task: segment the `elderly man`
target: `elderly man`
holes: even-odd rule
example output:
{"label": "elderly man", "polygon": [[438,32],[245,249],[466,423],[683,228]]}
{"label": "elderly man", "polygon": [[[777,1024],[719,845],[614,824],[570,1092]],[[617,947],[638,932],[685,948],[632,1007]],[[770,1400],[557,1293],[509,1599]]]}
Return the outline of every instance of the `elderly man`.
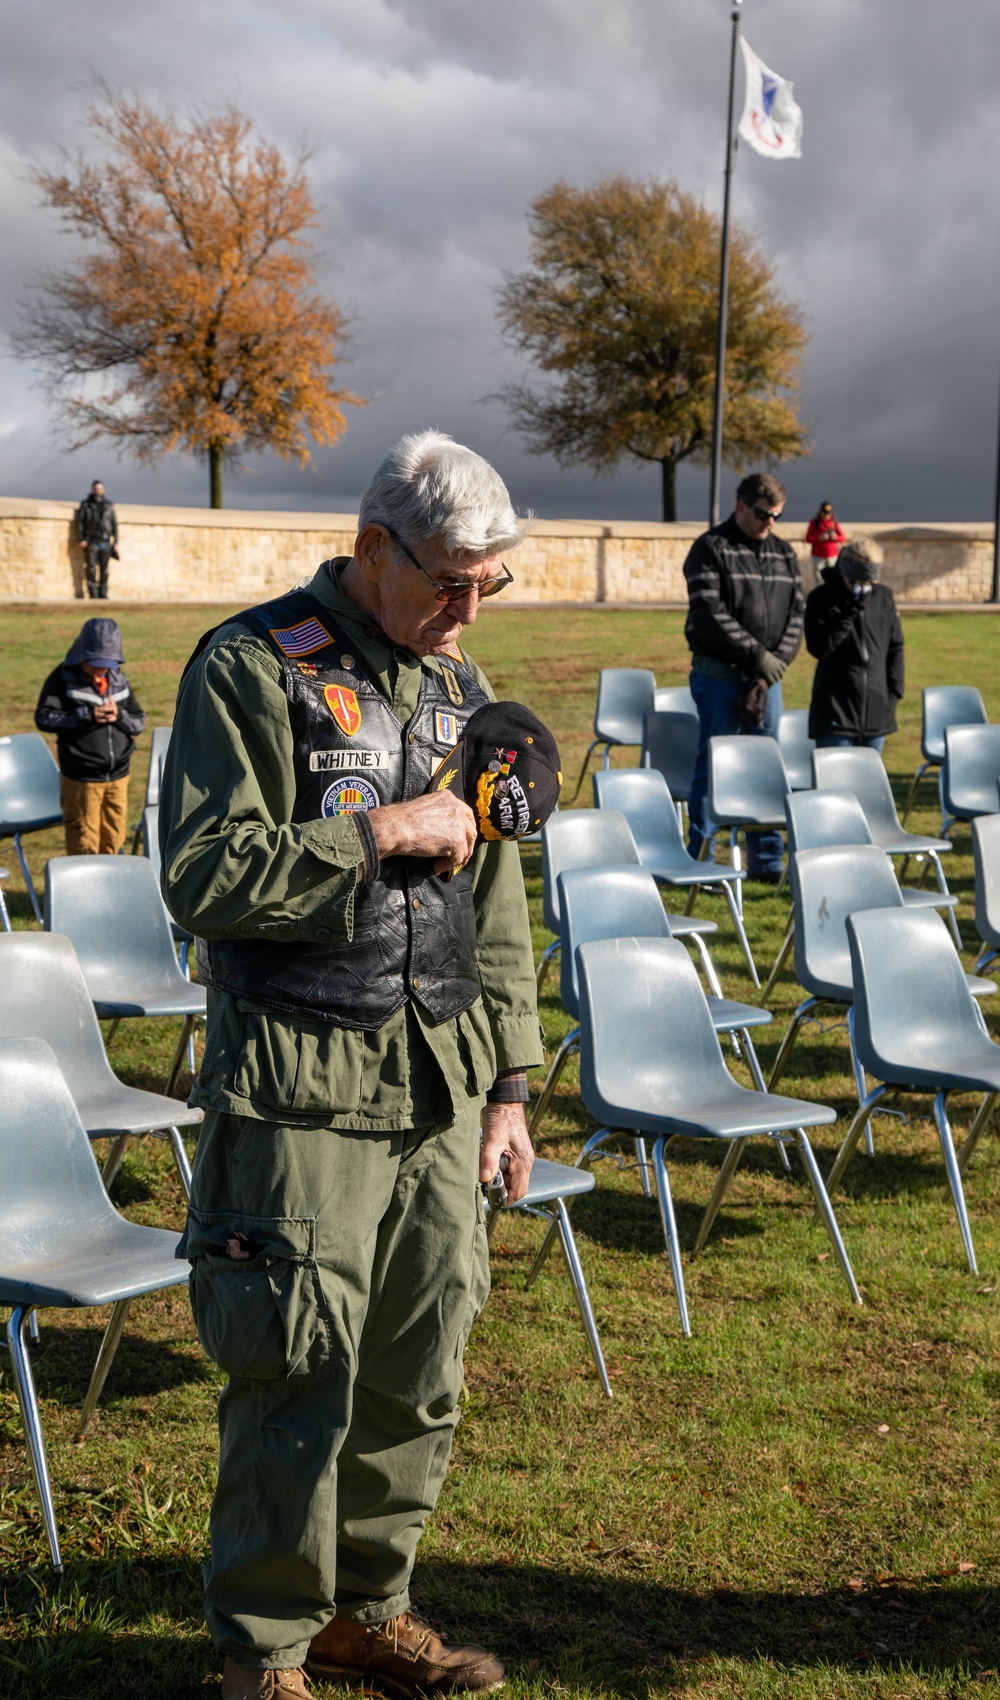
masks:
{"label": "elderly man", "polygon": [[193,1099],[205,1109],[182,1253],[192,1260],[192,1304],[201,1342],[229,1378],[220,1400],[220,1462],[206,1579],[208,1625],[224,1657],[224,1700],[288,1700],[307,1694],[303,1669],[330,1682],[361,1680],[428,1695],[494,1688],[504,1679],[500,1661],[479,1647],[448,1645],[410,1609],[409,1584],[417,1543],[442,1486],[458,1415],[463,1347],[490,1286],[480,1183],[505,1167],[510,1200],[524,1196],[532,1160],[525,1123],[526,1069],[542,1061],[526,904],[515,843],[476,844],[476,820],[461,797],[425,787],[470,714],[492,698],[486,679],[458,644],[482,601],[511,581],[502,559],[523,534],[499,475],[471,450],[431,431],[402,439],[380,465],[363,499],[353,556],[323,562],[308,586],[242,614],[203,638],[181,685],[159,808],[166,896],[173,915],[199,938],[199,969],[210,990],[205,1059]]}
{"label": "elderly man", "polygon": [[[684,564],[690,603],[684,632],[692,653],[690,685],[699,713],[700,737],[689,801],[689,849],[695,857],[716,828],[707,810],[708,742],[712,736],[750,732],[775,737],[782,708],[781,678],[802,645],[804,598],[798,560],[791,545],[776,537],[773,528],[783,509],[786,491],[772,474],[753,473],[741,480],[733,515],[696,539]],[[780,832],[748,833],[748,873],[767,884],[779,884],[782,872],[782,841]]]}

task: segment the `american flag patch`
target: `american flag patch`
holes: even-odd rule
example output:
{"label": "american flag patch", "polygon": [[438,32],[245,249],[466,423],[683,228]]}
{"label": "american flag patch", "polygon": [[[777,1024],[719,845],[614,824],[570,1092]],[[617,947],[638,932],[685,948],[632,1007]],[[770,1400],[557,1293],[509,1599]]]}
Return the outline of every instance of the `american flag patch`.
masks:
{"label": "american flag patch", "polygon": [[278,648],[288,657],[294,659],[310,654],[332,644],[333,638],[318,619],[311,618],[291,628],[283,629],[271,629],[270,634]]}

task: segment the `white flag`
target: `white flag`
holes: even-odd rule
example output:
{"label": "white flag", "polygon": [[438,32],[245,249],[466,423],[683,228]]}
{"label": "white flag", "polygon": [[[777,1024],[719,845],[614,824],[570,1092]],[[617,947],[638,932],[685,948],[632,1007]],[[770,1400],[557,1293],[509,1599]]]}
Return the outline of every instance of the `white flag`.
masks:
{"label": "white flag", "polygon": [[773,73],[753,51],[742,34],[740,38],[746,74],[746,93],[743,111],[737,133],[758,153],[773,159],[789,159],[801,157],[802,111],[793,98],[793,84]]}

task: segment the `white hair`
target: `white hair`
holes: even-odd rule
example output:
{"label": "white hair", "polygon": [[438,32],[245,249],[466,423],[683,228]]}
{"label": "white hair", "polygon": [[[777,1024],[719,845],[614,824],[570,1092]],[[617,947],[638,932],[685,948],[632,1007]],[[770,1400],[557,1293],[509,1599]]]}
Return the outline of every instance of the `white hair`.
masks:
{"label": "white hair", "polygon": [[372,523],[384,524],[410,545],[441,539],[448,553],[483,558],[511,550],[522,540],[532,517],[520,521],[511,504],[508,490],[496,470],[481,456],[440,431],[429,430],[404,436],[381,461],[362,499],[359,517],[359,530]]}

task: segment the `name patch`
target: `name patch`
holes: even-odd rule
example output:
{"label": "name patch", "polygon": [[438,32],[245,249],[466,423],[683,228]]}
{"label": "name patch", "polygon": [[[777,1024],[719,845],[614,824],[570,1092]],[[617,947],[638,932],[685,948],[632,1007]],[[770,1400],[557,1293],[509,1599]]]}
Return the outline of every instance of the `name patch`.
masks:
{"label": "name patch", "polygon": [[353,773],[329,787],[322,800],[321,811],[324,818],[379,808],[379,798],[373,787],[359,775]]}
{"label": "name patch", "polygon": [[384,750],[365,750],[331,750],[311,751],[309,759],[310,771],[319,773],[364,770],[387,770],[389,763],[389,752]]}

